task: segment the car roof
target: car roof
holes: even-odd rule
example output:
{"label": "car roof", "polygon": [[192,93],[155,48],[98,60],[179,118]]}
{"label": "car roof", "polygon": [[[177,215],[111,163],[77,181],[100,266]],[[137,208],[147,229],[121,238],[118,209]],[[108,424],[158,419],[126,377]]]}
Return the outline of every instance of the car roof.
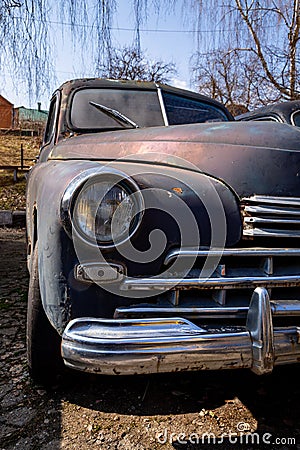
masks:
{"label": "car roof", "polygon": [[285,121],[296,111],[300,111],[300,100],[294,100],[292,101],[280,102],[272,104],[259,108],[258,108],[253,111],[239,115],[234,118],[237,120],[253,120],[251,119],[267,116],[274,117],[278,117]]}
{"label": "car roof", "polygon": [[57,91],[62,91],[64,95],[68,95],[75,90],[85,88],[113,88],[151,90],[156,90],[159,88],[167,92],[179,95],[186,96],[212,104],[219,108],[223,109],[229,120],[233,120],[233,117],[226,107],[220,102],[205,95],[196,92],[175,87],[166,84],[154,82],[131,80],[117,80],[101,78],[83,78],[81,79],[75,79],[67,81],[60,86]]}

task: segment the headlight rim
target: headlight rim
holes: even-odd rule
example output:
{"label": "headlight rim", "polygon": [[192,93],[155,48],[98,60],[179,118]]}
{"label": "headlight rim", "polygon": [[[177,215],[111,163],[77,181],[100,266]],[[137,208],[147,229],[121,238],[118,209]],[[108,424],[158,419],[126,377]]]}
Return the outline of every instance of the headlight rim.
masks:
{"label": "headlight rim", "polygon": [[[71,238],[75,228],[76,236],[89,245],[103,249],[108,249],[115,248],[129,241],[137,231],[141,223],[144,212],[144,199],[140,188],[136,182],[127,174],[119,170],[112,168],[104,170],[101,168],[100,170],[88,169],[74,177],[65,190],[61,202],[61,208],[60,215],[63,226],[69,237]],[[97,180],[106,181],[109,179],[116,179],[119,181],[114,182],[113,185],[119,185],[121,180],[121,188],[130,194],[134,193],[137,204],[138,212],[136,220],[129,233],[125,238],[117,242],[112,241],[106,242],[102,242],[98,240],[89,238],[88,235],[74,227],[73,222],[73,215],[74,207],[80,193],[87,182],[92,184],[93,178],[97,183]]]}

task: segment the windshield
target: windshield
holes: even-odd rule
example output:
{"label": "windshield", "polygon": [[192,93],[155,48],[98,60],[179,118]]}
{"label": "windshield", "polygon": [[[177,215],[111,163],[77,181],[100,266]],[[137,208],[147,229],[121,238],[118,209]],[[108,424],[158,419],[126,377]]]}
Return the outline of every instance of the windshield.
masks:
{"label": "windshield", "polygon": [[76,91],[73,97],[71,105],[71,116],[70,114],[71,123],[74,128],[86,130],[88,129],[97,130],[102,129],[106,130],[113,129],[117,129],[132,128],[132,126],[115,122],[115,118],[110,116],[93,105],[97,104],[102,105],[109,109],[117,111],[133,122],[137,123],[139,127],[148,127],[164,125],[163,119],[159,102],[158,96],[156,91],[137,90],[127,89],[96,89],[90,88]]}
{"label": "windshield", "polygon": [[[152,127],[165,125],[157,90],[110,88],[85,88],[75,91],[71,103],[70,119],[72,128],[79,130],[102,130],[102,131],[123,129],[137,127]],[[162,90],[162,95],[165,107],[167,119],[169,125],[196,123],[228,121],[228,118],[223,110],[216,105],[212,104],[207,101],[200,99],[191,98],[175,94]]]}

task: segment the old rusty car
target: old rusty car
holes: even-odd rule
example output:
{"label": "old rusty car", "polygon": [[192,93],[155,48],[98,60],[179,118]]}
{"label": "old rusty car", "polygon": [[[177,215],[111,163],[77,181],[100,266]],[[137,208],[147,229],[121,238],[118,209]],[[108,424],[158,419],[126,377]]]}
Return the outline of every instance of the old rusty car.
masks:
{"label": "old rusty car", "polygon": [[245,113],[240,115],[236,117],[236,120],[249,121],[272,121],[282,123],[287,123],[287,124],[300,127],[300,100],[294,100],[292,101],[288,101],[275,103],[264,107],[258,108],[250,112]]}
{"label": "old rusty car", "polygon": [[27,217],[29,285],[27,334],[28,363],[32,377],[38,382],[49,383],[63,367],[102,374],[136,374],[173,371],[238,368],[248,368],[258,374],[270,373],[275,365],[297,363],[300,357],[299,296],[300,274],[300,129],[284,124],[248,122],[236,122],[222,105],[199,94],[159,84],[92,79],[67,81],[53,95],[43,142],[38,161],[29,174],[27,188]]}

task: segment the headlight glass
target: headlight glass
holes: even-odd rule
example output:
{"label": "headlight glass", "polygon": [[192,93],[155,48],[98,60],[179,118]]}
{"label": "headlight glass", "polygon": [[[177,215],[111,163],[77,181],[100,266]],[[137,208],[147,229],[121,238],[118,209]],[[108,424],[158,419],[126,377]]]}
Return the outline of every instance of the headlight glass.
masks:
{"label": "headlight glass", "polygon": [[86,183],[79,193],[74,206],[73,213],[73,224],[77,230],[91,240],[100,242],[107,245],[111,243],[118,243],[129,236],[137,218],[138,211],[137,202],[134,194],[128,188],[125,183],[120,183],[114,184],[113,180],[94,180]]}

